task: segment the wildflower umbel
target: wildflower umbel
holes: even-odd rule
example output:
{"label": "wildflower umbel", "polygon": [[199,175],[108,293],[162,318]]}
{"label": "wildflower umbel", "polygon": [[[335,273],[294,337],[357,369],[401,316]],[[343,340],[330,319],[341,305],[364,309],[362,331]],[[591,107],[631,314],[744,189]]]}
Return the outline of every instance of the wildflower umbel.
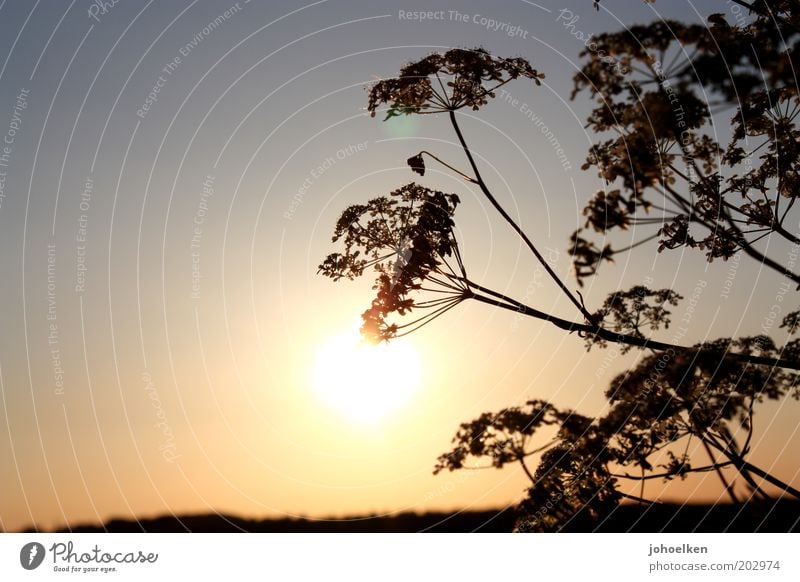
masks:
{"label": "wildflower umbel", "polygon": [[[344,241],[344,252],[330,254],[319,267],[319,271],[335,280],[343,278],[353,279],[373,267],[378,276],[373,288],[377,293],[369,309],[363,313],[362,336],[372,341],[386,340],[408,333],[434,319],[463,300],[468,290],[466,274],[453,230],[453,215],[459,200],[456,195],[428,189],[412,182],[382,197],[349,207],[343,214],[336,226],[332,242]],[[424,314],[403,325],[388,322],[387,318],[393,314],[404,316],[413,310],[424,310]],[[431,295],[427,299],[419,294]]]}
{"label": "wildflower umbel", "polygon": [[369,92],[368,109],[373,117],[381,105],[388,104],[386,118],[412,113],[425,114],[452,111],[467,107],[477,110],[495,96],[495,90],[512,80],[522,77],[531,79],[538,85],[544,75],[533,69],[528,61],[520,57],[510,58],[496,58],[482,48],[469,49],[452,49],[442,54],[436,53],[402,67],[398,77],[382,80],[373,85]]}

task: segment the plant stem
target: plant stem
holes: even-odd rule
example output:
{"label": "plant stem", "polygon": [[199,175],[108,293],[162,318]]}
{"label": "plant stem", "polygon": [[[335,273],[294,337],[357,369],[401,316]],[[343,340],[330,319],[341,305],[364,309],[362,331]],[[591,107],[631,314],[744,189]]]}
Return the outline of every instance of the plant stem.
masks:
{"label": "plant stem", "polygon": [[479,182],[473,178],[462,172],[456,168],[445,162],[433,154],[426,150],[419,151],[419,155],[425,154],[432,158],[438,162],[459,175],[468,181],[475,184],[479,184]]}
{"label": "plant stem", "polygon": [[783,482],[760,468],[729,452],[723,452],[727,457],[733,461],[734,465],[741,470],[757,475],[776,487],[800,500],[800,491]]}
{"label": "plant stem", "polygon": [[530,480],[533,484],[536,484],[536,481],[534,477],[528,468],[524,460],[524,456],[519,456],[518,459],[526,475]]}
{"label": "plant stem", "polygon": [[518,235],[545,269],[548,274],[576,307],[588,322],[594,322],[593,316],[566,286],[560,278],[553,270],[535,246],[521,228],[505,210],[489,190],[479,171],[470,149],[466,142],[458,124],[454,110],[450,110],[449,115],[452,124],[475,175],[476,182],[489,201]]}
{"label": "plant stem", "polygon": [[[487,297],[473,291],[465,292],[464,298],[473,299],[486,304],[502,308],[523,315],[547,321],[559,328],[569,332],[577,332],[593,335],[601,339],[616,343],[630,345],[642,348],[661,351],[700,352],[703,348],[683,346],[615,332],[598,326],[573,322],[549,314],[523,304],[512,299],[470,282],[471,287],[491,294],[498,298]],[[788,360],[780,358],[772,358],[732,352],[728,352],[719,356],[738,361],[767,366],[787,369],[800,370],[800,361]]]}
{"label": "plant stem", "polygon": [[709,445],[705,440],[701,439],[704,447],[711,461],[714,468],[726,491],[734,504],[740,503],[735,494],[732,485],[728,482],[715,458]]}
{"label": "plant stem", "polygon": [[702,440],[721,452],[726,457],[727,457],[757,492],[761,490],[749,474],[755,474],[783,491],[800,500],[800,491],[794,488],[760,468],[750,463],[726,446],[722,446],[713,436],[707,434]]}

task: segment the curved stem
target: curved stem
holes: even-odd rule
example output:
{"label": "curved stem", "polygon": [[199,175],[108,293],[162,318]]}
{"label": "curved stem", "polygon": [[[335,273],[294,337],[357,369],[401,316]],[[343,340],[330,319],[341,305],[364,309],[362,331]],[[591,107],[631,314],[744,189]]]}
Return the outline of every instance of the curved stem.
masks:
{"label": "curved stem", "polygon": [[[768,500],[769,497],[758,484],[750,473],[746,470],[739,466],[734,464],[734,465],[741,476],[750,487],[754,494],[763,500]],[[710,434],[705,435],[707,436],[701,438],[701,440],[705,440],[710,445],[717,450],[725,454],[727,450],[725,446],[718,442],[718,440]]]}
{"label": "curved stem", "polygon": [[[800,276],[791,271],[780,264],[759,252],[749,244],[742,245],[742,250],[751,257],[784,276],[800,286]],[[738,228],[734,226],[735,230],[740,232]]]}
{"label": "curved stem", "polygon": [[[708,440],[709,443],[719,450],[724,456],[728,458],[744,477],[751,473],[760,477],[769,483],[800,500],[800,491],[787,484],[760,468],[748,462],[744,458],[730,450],[730,448],[721,446],[712,440]],[[753,485],[758,489],[756,484],[750,483]],[[707,441],[704,437],[703,441]]]}
{"label": "curved stem", "polygon": [[524,456],[519,456],[518,459],[526,475],[534,485],[536,481],[533,475],[528,468],[524,460]]}
{"label": "curved stem", "polygon": [[[593,324],[583,324],[570,321],[541,311],[523,304],[513,299],[475,284],[470,283],[470,287],[492,294],[495,298],[489,297],[470,291],[464,293],[464,299],[474,299],[480,302],[505,309],[523,315],[547,321],[559,328],[569,332],[579,332],[595,336],[606,341],[660,351],[667,351],[694,352],[703,351],[703,348],[683,346],[625,334],[611,331]],[[720,356],[738,361],[767,366],[788,369],[800,370],[800,361],[766,357],[732,352],[728,352]]]}
{"label": "curved stem", "polygon": [[654,234],[646,237],[625,247],[618,249],[612,249],[612,255],[626,252],[635,249],[635,248],[653,240],[660,236],[658,232]]}
{"label": "curved stem", "polygon": [[739,469],[755,474],[784,492],[789,494],[798,499],[800,499],[800,491],[783,482],[767,472],[737,456],[731,454],[725,453],[734,463]]}
{"label": "curved stem", "polygon": [[800,238],[795,236],[784,228],[778,223],[773,227],[775,232],[779,234],[789,241],[795,244],[800,244]]}
{"label": "curved stem", "polygon": [[[626,473],[611,473],[612,477],[638,481],[645,480],[650,480],[654,479],[675,477],[676,473],[664,472],[639,476]],[[732,465],[732,462],[728,461],[722,463],[694,468],[685,471],[685,474],[710,472],[718,468]]]}
{"label": "curved stem", "polygon": [[733,220],[728,210],[723,207],[722,212],[722,216],[731,227],[739,239],[742,250],[751,257],[784,276],[800,286],[800,276],[784,266],[755,249],[750,242],[746,240],[744,234],[740,228]]}
{"label": "curved stem", "polygon": [[740,503],[738,499],[735,495],[733,488],[724,475],[709,445],[705,440],[701,439],[701,441],[712,463],[712,466],[716,472],[726,491],[734,504]]}
{"label": "curved stem", "polygon": [[453,171],[468,181],[475,184],[479,184],[478,181],[464,173],[459,170],[451,165],[445,162],[430,152],[426,150],[419,151],[419,155],[425,154],[432,158],[449,169]]}
{"label": "curved stem", "polygon": [[459,127],[454,110],[450,110],[449,115],[452,124],[475,175],[476,182],[489,201],[518,235],[541,264],[549,275],[581,313],[587,321],[594,322],[593,317],[553,270],[521,228],[505,210],[489,190],[481,175],[471,152]]}

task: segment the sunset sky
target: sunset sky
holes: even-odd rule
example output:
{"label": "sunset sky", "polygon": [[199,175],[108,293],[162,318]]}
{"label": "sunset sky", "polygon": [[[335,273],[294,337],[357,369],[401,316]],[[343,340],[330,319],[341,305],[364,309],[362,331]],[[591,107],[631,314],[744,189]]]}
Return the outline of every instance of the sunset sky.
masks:
{"label": "sunset sky", "polygon": [[[423,179],[411,173],[405,159],[426,148],[460,168],[467,162],[443,116],[407,117],[384,122],[367,114],[366,86],[432,51],[480,46],[499,56],[523,56],[547,76],[540,87],[519,79],[479,112],[461,111],[462,126],[490,185],[572,288],[568,236],[582,222],[581,207],[603,184],[593,171],[580,170],[594,137],[584,129],[589,100],[568,98],[585,36],[665,17],[694,20],[725,9],[725,3],[605,0],[596,12],[590,0],[473,2],[325,1],[311,3],[205,0],[184,3],[124,0],[102,11],[90,0],[0,2],[0,131],[6,138],[0,178],[0,529],[51,528],[122,518],[217,511],[248,516],[329,516],[505,506],[521,499],[527,480],[518,468],[431,475],[437,455],[447,451],[457,427],[481,413],[539,398],[592,415],[603,411],[606,384],[640,355],[585,349],[583,340],[546,324],[468,301],[385,354],[344,379],[339,363],[371,296],[371,279],[336,283],[317,274],[339,214],[347,205],[379,196],[411,181],[460,195],[456,219],[463,254],[474,279],[541,309],[574,319],[573,309],[474,187],[442,167],[431,166]],[[683,343],[761,332],[782,281],[748,259],[707,265],[701,252],[656,253],[652,244],[625,256],[581,292],[595,309],[609,292],[653,278],[653,287],[674,287],[689,299],[698,287]],[[763,406],[752,458],[797,487],[797,404]],[[664,499],[716,500],[724,495],[715,476],[706,476],[648,491]],[[352,388],[360,402],[381,391],[373,408],[343,403],[342,391]],[[418,22],[406,15],[417,10],[440,12],[440,19]],[[673,310],[678,320],[691,308],[685,301]]]}

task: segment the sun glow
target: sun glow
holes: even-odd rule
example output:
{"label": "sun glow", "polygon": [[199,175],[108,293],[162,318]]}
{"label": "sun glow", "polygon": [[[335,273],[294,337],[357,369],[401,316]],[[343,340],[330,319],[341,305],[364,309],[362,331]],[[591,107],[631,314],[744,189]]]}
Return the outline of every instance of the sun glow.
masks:
{"label": "sun glow", "polygon": [[331,337],[321,345],[317,353],[313,370],[313,387],[325,404],[337,410],[353,420],[364,422],[375,422],[406,404],[420,383],[420,366],[418,354],[409,340],[400,339],[375,345],[363,343],[357,329]]}

